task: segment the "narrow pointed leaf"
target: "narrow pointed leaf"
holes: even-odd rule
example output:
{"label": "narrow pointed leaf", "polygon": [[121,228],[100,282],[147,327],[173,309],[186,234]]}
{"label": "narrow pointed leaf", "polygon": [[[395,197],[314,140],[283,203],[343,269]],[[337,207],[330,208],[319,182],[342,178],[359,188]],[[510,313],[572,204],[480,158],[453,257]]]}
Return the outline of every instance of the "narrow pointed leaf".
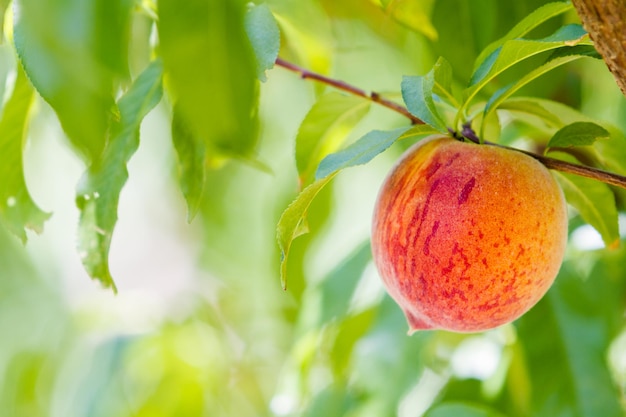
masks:
{"label": "narrow pointed leaf", "polygon": [[484,60],[491,55],[507,41],[512,39],[521,38],[540,25],[552,18],[567,12],[573,9],[571,2],[555,2],[546,4],[533,11],[518,23],[504,36],[486,47],[477,58],[475,64],[474,71],[483,64]]}
{"label": "narrow pointed leaf", "polygon": [[483,64],[478,67],[474,73],[470,82],[473,87],[470,91],[481,87],[496,76],[517,63],[523,60],[543,52],[566,46],[574,46],[580,43],[587,34],[580,24],[570,24],[560,28],[553,34],[549,36],[538,40],[522,39],[515,39],[509,40],[487,57]]}
{"label": "narrow pointed leaf", "polygon": [[520,89],[537,78],[560,66],[584,57],[596,57],[597,53],[593,47],[589,45],[578,45],[580,46],[558,48],[555,52],[544,64],[534,69],[514,83],[499,90],[490,98],[485,107],[486,118],[492,112],[496,110],[503,102]]}
{"label": "narrow pointed leaf", "polygon": [[51,216],[39,208],[32,199],[25,182],[23,160],[23,144],[25,137],[25,131],[34,97],[34,91],[18,63],[18,73],[13,92],[5,106],[0,121],[0,176],[1,180],[0,193],[0,215],[5,222],[7,228],[24,242],[26,241],[25,229],[29,228],[39,233],[43,231],[43,224]]}
{"label": "narrow pointed leaf", "polygon": [[172,141],[177,154],[179,179],[180,187],[188,207],[187,221],[191,222],[197,213],[199,209],[205,181],[206,153],[205,143],[194,136],[180,116],[178,108],[174,106],[172,125]]}
{"label": "narrow pointed leaf", "polygon": [[80,212],[80,218],[78,234],[78,250],[85,268],[91,277],[100,281],[103,285],[117,291],[109,269],[108,258],[112,235],[117,219],[117,211],[120,193],[128,178],[127,164],[139,145],[139,131],[142,120],[160,100],[162,95],[161,79],[162,75],[162,65],[160,61],[155,61],[135,80],[131,87],[118,102],[121,119],[112,126],[110,138],[101,159],[89,167],[78,184],[76,201]]}
{"label": "narrow pointed leaf", "polygon": [[176,0],[160,0],[158,29],[161,50],[171,94],[181,117],[192,134],[204,142],[208,153],[216,158],[225,157],[250,158],[257,140],[257,107],[258,91],[257,68],[251,45],[244,28],[245,6],[242,0],[190,0],[183,2]]}
{"label": "narrow pointed leaf", "polygon": [[281,253],[281,282],[283,289],[287,289],[287,265],[288,257],[291,245],[294,239],[309,232],[306,223],[307,211],[310,205],[319,192],[333,179],[334,173],[322,179],[318,180],[307,186],[285,210],[280,217],[277,227],[277,239]]}
{"label": "narrow pointed leaf", "polygon": [[315,171],[321,160],[329,154],[339,149],[353,128],[365,115],[369,109],[369,102],[359,97],[349,96],[335,92],[323,96],[316,102],[308,113],[300,126],[296,139],[296,162],[301,186],[305,187],[315,180]]}
{"label": "narrow pointed leaf", "polygon": [[556,132],[547,144],[547,148],[564,148],[578,146],[590,146],[597,140],[603,138],[608,138],[610,135],[608,131],[601,126],[597,124],[589,122],[577,122],[565,126]]}
{"label": "narrow pointed leaf", "polygon": [[114,109],[114,88],[116,80],[127,76],[127,49],[130,26],[130,15],[134,0],[96,0],[92,1],[72,0],[57,2],[34,0],[19,0],[16,4],[14,38],[16,50],[28,76],[38,92],[54,109],[64,130],[73,144],[89,162],[99,157],[106,143],[106,135]]}
{"label": "narrow pointed leaf", "polygon": [[579,44],[587,45],[591,45],[591,40],[583,40],[587,34],[580,24],[571,24],[562,27],[553,34],[545,38],[537,40],[519,39],[508,40],[500,47],[487,56],[481,65],[477,67],[470,81],[470,86],[465,92],[465,99],[462,110],[466,108],[479,91],[488,83],[500,74],[514,65],[528,58],[544,52],[567,46],[572,47]]}
{"label": "narrow pointed leaf", "polygon": [[411,137],[417,137],[440,133],[435,129],[428,125],[420,125],[412,128],[401,128],[390,131],[372,131],[362,137],[344,149],[338,152],[329,155],[321,161],[316,173],[316,179],[321,179],[339,170],[358,165],[366,164],[375,157],[390,147],[396,140]]}
{"label": "narrow pointed leaf", "polygon": [[265,71],[273,68],[275,61],[278,56],[280,45],[280,34],[277,22],[268,6],[264,4],[253,6],[248,11],[245,18],[245,27],[256,57],[257,65],[257,76],[262,81],[266,81]]}
{"label": "narrow pointed leaf", "polygon": [[447,127],[436,106],[433,94],[436,83],[437,75],[440,71],[447,73],[449,69],[449,65],[444,59],[440,58],[431,70],[425,76],[404,76],[401,85],[402,95],[403,99],[406,104],[409,111],[427,124],[435,128],[441,132],[447,132]]}

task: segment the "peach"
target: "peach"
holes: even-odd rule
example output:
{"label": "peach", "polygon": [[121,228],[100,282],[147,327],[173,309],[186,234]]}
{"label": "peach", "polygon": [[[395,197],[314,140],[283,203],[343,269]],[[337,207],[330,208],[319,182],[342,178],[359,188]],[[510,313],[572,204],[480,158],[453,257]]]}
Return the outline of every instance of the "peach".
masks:
{"label": "peach", "polygon": [[375,263],[388,292],[404,311],[411,331],[425,329],[443,329],[460,332],[474,332],[487,330],[515,320],[537,303],[553,283],[562,262],[567,241],[567,210],[562,191],[548,170],[535,159],[516,151],[495,146],[467,143],[445,136],[435,136],[420,141],[402,156],[382,185],[373,215],[372,248]]}

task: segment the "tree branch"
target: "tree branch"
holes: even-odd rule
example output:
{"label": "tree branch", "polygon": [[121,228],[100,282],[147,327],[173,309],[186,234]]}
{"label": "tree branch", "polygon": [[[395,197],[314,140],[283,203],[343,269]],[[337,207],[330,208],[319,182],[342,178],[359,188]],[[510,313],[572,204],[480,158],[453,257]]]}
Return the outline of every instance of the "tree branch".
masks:
{"label": "tree branch", "polygon": [[[279,58],[276,61],[276,65],[297,73],[304,79],[311,79],[364,98],[393,110],[406,117],[414,124],[424,124],[424,122],[410,113],[405,107],[396,103],[382,98],[379,94],[374,92],[368,93],[347,83],[327,77],[303,68]],[[600,181],[608,184],[626,189],[626,177],[620,175],[584,165],[575,164],[542,155],[527,151],[498,144],[491,142],[482,142],[487,145],[496,146],[523,153],[537,160],[550,169],[585,177]],[[468,124],[465,124],[462,131],[458,133],[450,129],[450,133],[457,138],[464,137],[476,143],[482,143]]]}
{"label": "tree branch", "polygon": [[626,3],[622,0],[573,0],[572,2],[585,28],[594,42],[595,47],[601,55],[615,79],[623,94],[626,95]]}
{"label": "tree branch", "polygon": [[526,151],[515,149],[534,158],[548,168],[567,173],[589,178],[603,182],[607,184],[619,187],[626,189],[626,177],[613,173],[587,166],[574,164]]}
{"label": "tree branch", "polygon": [[300,74],[301,78],[314,80],[361,97],[386,107],[404,116],[410,120],[412,124],[425,124],[422,120],[411,114],[405,107],[394,102],[383,98],[379,93],[373,92],[368,93],[363,90],[341,81],[333,79],[317,73],[313,72],[277,57],[275,64],[293,72]]}

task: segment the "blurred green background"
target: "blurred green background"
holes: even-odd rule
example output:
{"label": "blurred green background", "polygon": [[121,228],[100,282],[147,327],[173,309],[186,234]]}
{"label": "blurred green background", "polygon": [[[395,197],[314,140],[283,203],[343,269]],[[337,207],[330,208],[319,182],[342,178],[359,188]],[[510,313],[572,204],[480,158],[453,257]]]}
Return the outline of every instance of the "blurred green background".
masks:
{"label": "blurred green background", "polygon": [[[601,238],[572,211],[569,252],[554,286],[538,305],[516,322],[485,333],[461,335],[434,330],[410,335],[401,311],[384,292],[371,261],[368,243],[371,213],[379,184],[407,143],[397,144],[369,164],[344,171],[315,200],[309,210],[310,233],[294,242],[289,259],[287,292],[280,285],[280,255],[274,235],[278,218],[299,191],[293,144],[300,124],[315,101],[331,90],[275,67],[259,87],[257,159],[272,170],[268,173],[240,160],[229,161],[207,172],[198,216],[188,225],[186,203],[178,185],[177,163],[170,132],[171,102],[167,95],[142,122],[140,147],[128,166],[129,180],[121,194],[118,221],[112,241],[109,263],[119,294],[101,287],[84,272],[76,245],[79,212],[75,204],[75,189],[86,167],[83,158],[74,152],[51,105],[37,96],[24,153],[25,178],[34,200],[51,215],[41,236],[29,232],[26,246],[0,227],[0,415],[13,417],[188,416],[430,416],[620,416],[626,406],[626,328],[624,318],[626,255],[624,248],[605,250]],[[440,55],[451,61],[457,85],[467,83],[476,55],[544,1],[434,0],[379,1],[371,0],[268,0],[281,32],[281,56],[300,65],[397,100],[402,76],[424,74]],[[525,89],[522,94],[560,101],[625,131],[626,103],[602,61],[585,60],[550,73]],[[128,67],[133,78],[160,52],[154,13],[158,4],[130,1]],[[399,116],[375,105],[352,130],[341,133],[350,141],[373,129],[391,129],[408,123]],[[17,73],[9,12],[4,29],[10,35],[0,49],[0,85],[10,92]],[[542,134],[532,124],[512,123],[503,132],[511,138]],[[537,36],[577,17],[572,12],[537,30]],[[81,2],[46,1],[47,7],[80,8]],[[67,32],[82,25],[68,14]]]}

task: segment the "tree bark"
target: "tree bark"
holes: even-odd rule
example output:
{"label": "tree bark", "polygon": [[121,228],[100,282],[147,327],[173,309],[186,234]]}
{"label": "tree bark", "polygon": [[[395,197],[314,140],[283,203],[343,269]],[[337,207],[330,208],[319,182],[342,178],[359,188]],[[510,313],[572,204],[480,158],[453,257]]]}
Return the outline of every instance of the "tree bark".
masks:
{"label": "tree bark", "polygon": [[597,50],[603,58],[616,81],[623,94],[626,95],[626,0],[573,0],[572,2],[584,26],[594,43]]}

